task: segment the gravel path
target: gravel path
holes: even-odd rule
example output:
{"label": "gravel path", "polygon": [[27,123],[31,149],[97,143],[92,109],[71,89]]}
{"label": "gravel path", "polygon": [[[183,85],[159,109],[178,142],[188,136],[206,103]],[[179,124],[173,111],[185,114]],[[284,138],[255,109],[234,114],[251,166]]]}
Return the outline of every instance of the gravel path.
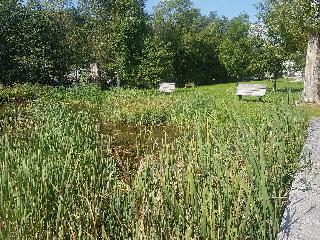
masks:
{"label": "gravel path", "polygon": [[312,120],[308,130],[305,146],[302,154],[301,161],[303,168],[303,170],[297,174],[294,181],[290,192],[288,202],[283,217],[281,227],[281,231],[278,236],[278,240],[320,240],[320,118]]}

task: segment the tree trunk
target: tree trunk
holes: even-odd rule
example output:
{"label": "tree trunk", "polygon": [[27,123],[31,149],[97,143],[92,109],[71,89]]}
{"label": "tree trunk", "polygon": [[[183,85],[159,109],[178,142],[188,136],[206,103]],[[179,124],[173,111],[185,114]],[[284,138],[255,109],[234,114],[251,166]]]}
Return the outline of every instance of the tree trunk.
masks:
{"label": "tree trunk", "polygon": [[320,103],[320,35],[318,34],[312,33],[309,37],[308,47],[306,59],[305,77],[304,84],[304,102],[311,103]]}
{"label": "tree trunk", "polygon": [[276,92],[277,90],[277,80],[276,76],[273,80],[273,92]]}

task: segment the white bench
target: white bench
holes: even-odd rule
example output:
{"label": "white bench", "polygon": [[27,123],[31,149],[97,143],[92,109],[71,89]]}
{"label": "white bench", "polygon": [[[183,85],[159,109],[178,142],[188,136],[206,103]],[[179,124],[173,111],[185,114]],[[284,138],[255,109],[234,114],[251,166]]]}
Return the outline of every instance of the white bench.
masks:
{"label": "white bench", "polygon": [[171,93],[175,91],[176,90],[176,86],[175,83],[161,83],[159,89],[160,92],[167,93]]}
{"label": "white bench", "polygon": [[258,96],[260,101],[262,97],[265,96],[267,90],[267,86],[262,84],[238,84],[236,92],[236,95],[240,97],[238,98],[241,100],[243,96]]}

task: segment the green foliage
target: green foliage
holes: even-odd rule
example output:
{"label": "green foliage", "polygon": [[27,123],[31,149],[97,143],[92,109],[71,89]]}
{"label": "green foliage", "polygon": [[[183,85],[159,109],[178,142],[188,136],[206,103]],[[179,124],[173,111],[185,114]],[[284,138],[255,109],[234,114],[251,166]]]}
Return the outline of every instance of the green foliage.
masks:
{"label": "green foliage", "polygon": [[260,5],[260,15],[268,30],[268,35],[271,39],[274,45],[278,45],[283,49],[286,59],[293,60],[299,65],[304,66],[308,37],[311,26],[317,21],[313,18],[314,14],[310,8],[312,1],[298,0],[281,0],[279,1],[263,1]]}
{"label": "green foliage", "polygon": [[[283,92],[268,94],[264,102],[240,102],[234,97],[235,83],[188,90],[179,90],[171,95],[163,95],[153,91],[131,90],[116,90],[104,92],[93,86],[81,86],[74,88],[46,88],[40,98],[27,104],[13,107],[9,104],[2,106],[0,118],[0,157],[2,161],[0,168],[1,183],[0,194],[0,208],[1,238],[8,239],[74,239],[100,238],[105,239],[184,239],[274,239],[278,232],[282,210],[293,175],[296,170],[307,124],[305,114],[292,104],[300,93],[286,93],[284,88],[302,90],[300,85],[280,81]],[[42,89],[23,86],[0,91],[0,96],[25,92],[38,92]],[[110,135],[115,126],[112,122],[127,124]],[[135,135],[131,130],[134,126],[141,130]],[[159,128],[164,130],[161,135],[155,133]],[[132,138],[129,146],[124,144]]]}
{"label": "green foliage", "polygon": [[232,19],[226,26],[226,32],[223,40],[220,46],[220,58],[224,65],[227,69],[231,77],[236,78],[242,78],[250,76],[248,69],[253,56],[253,51],[252,44],[250,41],[249,30],[250,26],[249,17],[246,15],[242,15],[237,18]]}
{"label": "green foliage", "polygon": [[214,83],[214,79],[224,79],[227,74],[224,67],[219,60],[218,52],[219,40],[221,37],[220,31],[222,23],[218,17],[213,14],[207,17],[200,15],[200,10],[195,8],[190,0],[172,0],[170,1],[161,1],[155,9],[154,26],[155,32],[164,42],[170,42],[170,48],[173,55],[173,63],[175,78],[178,84],[184,84],[191,80],[199,85],[204,84],[210,84]]}
{"label": "green foliage", "polygon": [[127,1],[119,0],[113,1],[112,16],[113,17],[111,34],[112,40],[112,46],[114,57],[114,62],[113,69],[117,72],[117,76],[120,80],[121,84],[125,86],[130,85],[135,85],[135,75],[139,66],[146,34],[147,34],[146,15],[144,12],[144,0],[131,0]]}
{"label": "green foliage", "polygon": [[170,51],[169,44],[166,44],[157,37],[151,37],[146,40],[142,54],[142,59],[138,69],[137,79],[138,77],[137,85],[138,87],[147,88],[153,88],[157,86],[162,81],[166,81],[171,82],[173,79],[173,72],[172,59],[173,55]]}
{"label": "green foliage", "polygon": [[21,65],[24,70],[24,74],[26,75],[27,81],[44,83],[51,80],[58,79],[63,80],[65,74],[69,71],[72,53],[67,42],[68,41],[67,36],[70,27],[70,21],[72,21],[68,15],[68,13],[60,12],[54,13],[43,11],[45,12],[36,12],[32,11],[27,17],[24,29],[24,35],[21,41],[28,42],[28,47],[24,47],[24,53],[21,57],[19,54],[16,58],[18,65]]}
{"label": "green foliage", "polygon": [[[264,77],[267,71],[277,76],[281,71],[281,62],[286,59],[295,60],[302,66],[304,62],[302,50],[305,46],[307,29],[297,20],[292,24],[293,30],[288,27],[293,15],[305,23],[315,11],[313,6],[304,5],[302,0],[296,13],[292,8],[290,14],[285,14],[285,10],[290,1],[265,2],[261,11],[269,31],[267,35],[256,35],[251,32],[252,25],[245,13],[230,20],[213,12],[204,17],[190,0],[178,0],[160,1],[153,16],[149,16],[145,13],[145,0],[115,0],[80,0],[76,6],[70,0],[30,0],[23,3],[13,0],[1,1],[0,9],[1,39],[0,46],[1,82],[6,85],[18,82],[28,82],[48,84],[72,84],[68,75],[76,70],[88,71],[90,64],[96,63],[100,74],[99,80],[103,87],[110,87],[118,82],[124,87],[150,88],[157,86],[159,82],[168,81],[183,85],[191,81],[198,85],[212,84],[226,81],[230,78],[245,78]],[[304,8],[309,14],[298,18]]]}
{"label": "green foliage", "polygon": [[64,75],[68,72],[72,53],[67,42],[67,36],[69,31],[72,27],[72,18],[68,12],[55,12],[44,10],[38,10],[36,11],[31,8],[23,6],[18,3],[9,5],[1,5],[4,16],[0,16],[0,21],[5,21],[3,30],[1,32],[3,41],[1,41],[1,60],[3,74],[1,81],[5,84],[10,84],[14,82],[28,82],[49,83],[56,79],[63,80]]}
{"label": "green foliage", "polygon": [[0,104],[4,104],[13,103],[21,104],[26,103],[39,98],[42,97],[47,89],[43,87],[39,87],[38,85],[24,84],[26,85],[21,85],[18,87],[12,88],[8,88],[0,89]]}
{"label": "green foliage", "polygon": [[0,64],[2,73],[0,75],[0,79],[2,83],[9,83],[13,79],[17,77],[14,71],[10,70],[15,64],[13,56],[14,56],[19,52],[17,48],[18,42],[20,44],[18,34],[21,30],[21,23],[23,22],[24,16],[21,6],[18,1],[12,0],[4,0],[6,1],[1,1],[0,6],[0,25],[2,26],[0,30]]}

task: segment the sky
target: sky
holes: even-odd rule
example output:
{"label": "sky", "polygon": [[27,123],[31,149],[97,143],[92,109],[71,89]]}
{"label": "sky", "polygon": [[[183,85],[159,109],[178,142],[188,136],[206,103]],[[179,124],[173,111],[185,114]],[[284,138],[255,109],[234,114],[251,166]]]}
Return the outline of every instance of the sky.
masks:
{"label": "sky", "polygon": [[[216,11],[219,15],[223,15],[229,18],[235,17],[239,15],[240,13],[245,12],[250,16],[250,21],[255,21],[256,10],[254,6],[254,4],[256,4],[261,1],[257,0],[192,0],[193,4],[194,2],[195,7],[199,8],[203,14],[207,14],[211,12],[212,11]],[[153,7],[161,0],[148,0],[146,5],[147,11],[151,13],[153,11]]]}

